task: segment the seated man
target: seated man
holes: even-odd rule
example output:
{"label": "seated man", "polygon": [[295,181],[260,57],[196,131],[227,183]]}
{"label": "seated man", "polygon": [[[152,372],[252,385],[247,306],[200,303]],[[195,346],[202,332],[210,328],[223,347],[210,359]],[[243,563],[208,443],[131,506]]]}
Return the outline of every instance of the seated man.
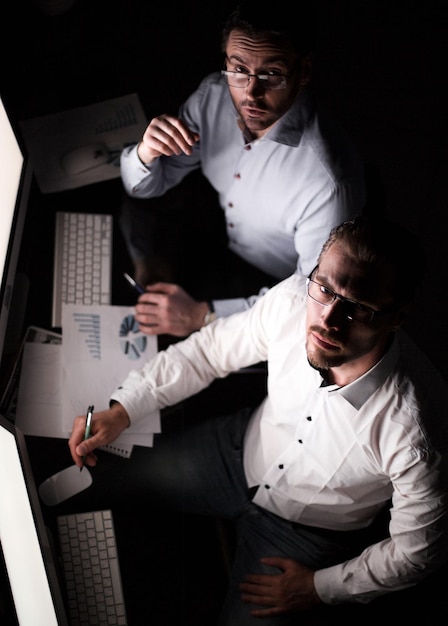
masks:
{"label": "seated man", "polygon": [[[365,202],[364,176],[362,162],[345,133],[322,108],[318,111],[310,86],[316,25],[308,1],[299,6],[282,1],[266,13],[255,0],[247,0],[230,15],[223,28],[223,71],[208,75],[180,108],[178,115],[165,114],[152,118],[139,144],[124,149],[121,159],[121,175],[126,194],[122,216],[122,225],[129,252],[135,266],[135,277],[148,291],[138,299],[136,318],[145,333],[184,336],[211,320],[213,313],[219,317],[249,308],[266,289],[295,272],[306,276],[315,265],[317,254],[333,226],[361,212]],[[195,198],[186,180],[187,175],[200,173],[205,177],[207,184],[198,176],[199,187]],[[190,198],[176,195],[187,188]]]}
{"label": "seated man", "polygon": [[[271,626],[307,624],[306,613],[298,618],[298,611],[331,611],[331,605],[368,602],[378,597],[414,585],[446,561],[447,429],[448,388],[445,382],[401,328],[422,272],[422,254],[415,239],[395,223],[359,217],[333,229],[308,279],[295,274],[275,286],[249,310],[220,319],[160,353],[139,371],[132,371],[112,395],[110,408],[99,412],[93,418],[90,438],[84,442],[85,416],[75,418],[69,446],[76,465],[96,465],[95,449],[113,441],[128,425],[161,408],[173,405],[207,387],[213,380],[265,359],[268,364],[268,394],[259,407],[200,421],[179,433],[161,433],[147,454],[133,488],[145,490],[153,505],[235,520],[238,539],[228,593],[219,624],[225,626],[264,624]],[[374,533],[375,522],[390,505],[390,521],[386,535]]]}

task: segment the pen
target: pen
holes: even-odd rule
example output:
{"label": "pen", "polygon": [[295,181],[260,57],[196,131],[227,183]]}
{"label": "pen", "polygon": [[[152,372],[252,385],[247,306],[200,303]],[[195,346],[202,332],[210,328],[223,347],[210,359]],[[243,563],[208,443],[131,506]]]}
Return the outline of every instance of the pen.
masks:
{"label": "pen", "polygon": [[[86,420],[86,424],[84,437],[84,441],[88,439],[90,436],[91,423],[93,415],[94,407],[93,405],[90,405],[87,410]],[[85,456],[83,456],[82,459],[82,467],[81,465],[80,470],[81,472],[84,466]]]}
{"label": "pen", "polygon": [[125,272],[123,274],[125,278],[136,291],[141,294],[145,293],[145,289],[133,279],[130,275]]}

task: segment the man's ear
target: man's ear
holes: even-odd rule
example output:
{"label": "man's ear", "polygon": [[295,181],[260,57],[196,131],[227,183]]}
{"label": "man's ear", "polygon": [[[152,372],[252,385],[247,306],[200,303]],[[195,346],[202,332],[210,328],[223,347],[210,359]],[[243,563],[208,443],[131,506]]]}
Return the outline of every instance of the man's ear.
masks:
{"label": "man's ear", "polygon": [[307,53],[302,59],[300,69],[300,84],[302,87],[306,86],[309,82],[311,78],[312,72],[312,53]]}
{"label": "man's ear", "polygon": [[396,331],[401,327],[408,316],[410,308],[410,304],[403,305],[403,306],[395,312],[391,324],[392,330]]}

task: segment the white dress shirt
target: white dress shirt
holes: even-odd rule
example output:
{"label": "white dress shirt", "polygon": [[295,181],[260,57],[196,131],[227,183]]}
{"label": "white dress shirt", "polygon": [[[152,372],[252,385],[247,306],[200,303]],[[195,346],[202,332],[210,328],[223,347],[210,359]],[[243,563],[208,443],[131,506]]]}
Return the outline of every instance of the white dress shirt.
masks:
{"label": "white dress shirt", "polygon": [[445,538],[447,483],[443,476],[441,451],[446,452],[448,439],[447,428],[448,388],[442,378],[406,334],[400,331],[382,360],[356,381],[344,387],[323,386],[321,375],[308,364],[305,347],[305,280],[296,274],[272,288],[248,311],[221,319],[160,353],[141,370],[132,372],[112,396],[126,408],[132,422],[142,419],[156,409],[172,405],[206,387],[216,378],[261,361],[268,361],[268,393],[264,402],[255,410],[246,433],[244,461],[248,485],[260,485],[254,500],[256,504],[286,519],[312,526],[343,531],[366,527],[387,502],[392,499],[390,538],[368,548],[358,557],[348,562],[318,571],[315,576],[317,592],[324,602],[366,601],[386,591],[410,585],[446,559]]}
{"label": "white dress shirt", "polygon": [[[302,92],[288,112],[259,140],[247,143],[237,123],[237,116],[225,78],[218,72],[205,78],[179,111],[179,116],[194,131],[199,133],[200,139],[193,149],[193,154],[158,158],[148,168],[139,160],[136,146],[124,149],[121,159],[121,177],[127,193],[138,198],[161,197],[168,189],[176,185],[191,171],[199,168],[218,193],[220,204],[224,212],[230,249],[249,263],[280,280],[295,272],[307,276],[315,266],[317,256],[332,227],[361,211],[365,201],[362,163],[349,140],[336,123],[317,113],[306,93]],[[254,300],[239,299],[213,302],[218,316],[246,309],[253,304]]]}

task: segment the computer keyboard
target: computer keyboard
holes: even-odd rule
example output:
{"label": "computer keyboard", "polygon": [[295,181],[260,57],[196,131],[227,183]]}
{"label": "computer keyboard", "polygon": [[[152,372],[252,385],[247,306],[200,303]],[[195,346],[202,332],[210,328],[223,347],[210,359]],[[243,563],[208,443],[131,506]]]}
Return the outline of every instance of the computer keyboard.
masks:
{"label": "computer keyboard", "polygon": [[57,517],[58,532],[68,599],[68,608],[71,626],[116,625],[126,625],[127,621],[120,569],[112,514],[110,510],[61,515]]}
{"label": "computer keyboard", "polygon": [[62,303],[91,305],[98,304],[111,304],[112,255],[113,221],[112,215],[66,212],[56,212],[52,323],[53,327],[62,327]]}

